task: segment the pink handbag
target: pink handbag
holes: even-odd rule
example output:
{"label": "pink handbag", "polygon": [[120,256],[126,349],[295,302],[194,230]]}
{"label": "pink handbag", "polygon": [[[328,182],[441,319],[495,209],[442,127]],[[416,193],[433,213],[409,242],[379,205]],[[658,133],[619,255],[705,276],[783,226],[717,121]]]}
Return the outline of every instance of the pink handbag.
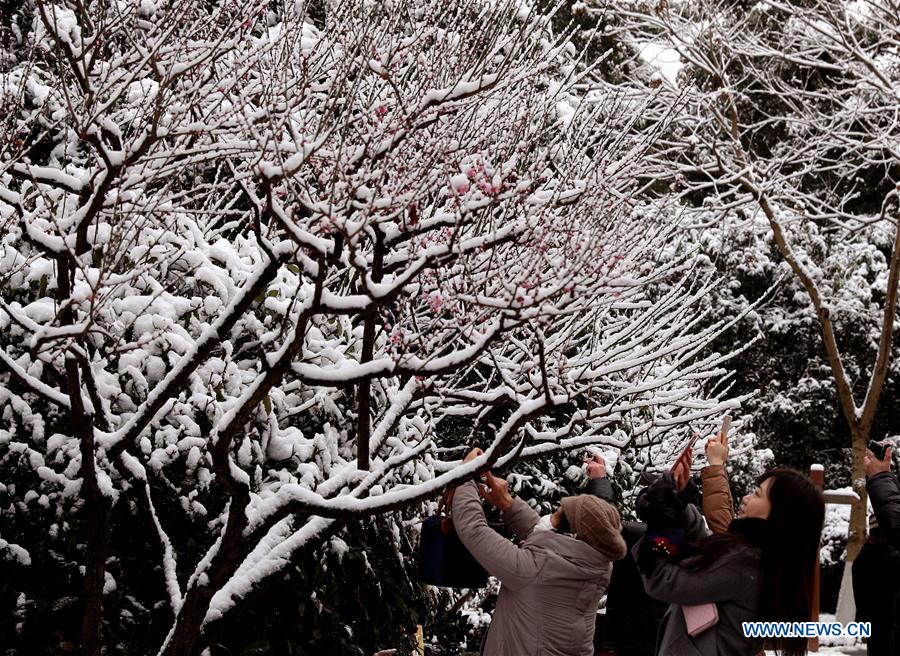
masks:
{"label": "pink handbag", "polygon": [[716,624],[718,620],[718,613],[716,603],[708,603],[704,604],[691,606],[682,606],[687,632],[692,637],[698,635]]}

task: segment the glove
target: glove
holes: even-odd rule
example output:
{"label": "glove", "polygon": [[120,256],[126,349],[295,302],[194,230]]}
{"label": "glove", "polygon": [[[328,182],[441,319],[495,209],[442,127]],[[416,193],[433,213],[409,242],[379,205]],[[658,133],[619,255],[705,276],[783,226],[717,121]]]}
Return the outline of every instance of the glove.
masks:
{"label": "glove", "polygon": [[634,506],[638,517],[647,525],[648,533],[657,532],[681,526],[681,520],[687,504],[679,496],[676,490],[674,479],[670,472],[666,472],[649,485],[639,492]]}
{"label": "glove", "polygon": [[638,549],[636,563],[640,571],[646,575],[650,575],[654,571],[656,563],[662,560],[678,560],[686,548],[684,530],[675,528],[656,531],[648,531],[644,537]]}

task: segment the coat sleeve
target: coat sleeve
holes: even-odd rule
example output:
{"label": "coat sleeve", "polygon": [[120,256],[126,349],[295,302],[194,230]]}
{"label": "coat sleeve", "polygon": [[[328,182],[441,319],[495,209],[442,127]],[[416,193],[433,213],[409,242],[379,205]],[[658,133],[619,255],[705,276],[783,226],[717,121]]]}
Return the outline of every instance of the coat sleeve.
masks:
{"label": "coat sleeve", "polygon": [[701,469],[702,489],[702,499],[703,513],[710,530],[714,534],[726,532],[734,516],[734,505],[726,470],[724,465],[710,465]]}
{"label": "coat sleeve", "polygon": [[684,531],[686,541],[691,542],[697,542],[710,535],[710,531],[700,511],[693,504],[688,504],[682,514],[681,527]]}
{"label": "coat sleeve", "polygon": [[714,567],[701,571],[692,571],[684,568],[677,563],[664,559],[658,559],[653,569],[646,573],[642,573],[645,589],[648,595],[661,601],[681,605],[694,605],[723,602],[735,598],[736,592],[735,580],[741,580],[741,586],[752,585],[762,576],[760,567],[749,567],[740,556],[743,549],[732,555],[723,557]]}
{"label": "coat sleeve", "polygon": [[586,488],[585,493],[599,498],[611,504],[615,505],[615,496],[609,478],[604,476],[598,478],[590,479]]}
{"label": "coat sleeve", "polygon": [[504,522],[514,533],[516,537],[520,542],[525,540],[539,522],[540,518],[536,511],[525,502],[518,497],[514,498],[512,507],[508,510],[501,513]]}
{"label": "coat sleeve", "polygon": [[883,472],[867,479],[866,488],[881,529],[892,547],[900,550],[900,485],[892,472]]}
{"label": "coat sleeve", "polygon": [[652,550],[645,542],[661,537],[680,549],[683,544],[697,542],[710,535],[709,531],[699,510],[693,504],[688,504],[682,512],[678,528],[661,531],[652,531],[646,528],[640,538],[635,542],[631,548],[632,557],[642,571],[655,571],[656,564],[669,558]]}
{"label": "coat sleeve", "polygon": [[[503,585],[515,590],[519,589],[532,582],[540,571],[542,562],[538,562],[537,555],[529,550],[518,547],[488,526],[475,482],[469,482],[456,489],[452,502],[452,513],[454,528],[464,545],[489,574],[499,579]],[[516,503],[507,515],[511,514],[516,515],[513,521],[525,524],[524,517],[518,517]],[[535,524],[538,519],[536,513],[528,508],[534,516]],[[527,506],[523,501],[516,499],[521,504]]]}

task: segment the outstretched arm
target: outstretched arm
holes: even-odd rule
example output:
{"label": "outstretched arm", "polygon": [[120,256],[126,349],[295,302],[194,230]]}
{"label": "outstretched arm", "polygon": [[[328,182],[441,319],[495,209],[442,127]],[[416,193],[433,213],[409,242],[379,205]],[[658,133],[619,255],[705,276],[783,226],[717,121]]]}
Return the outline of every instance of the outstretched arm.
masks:
{"label": "outstretched arm", "polygon": [[[478,490],[474,482],[469,482],[456,489],[452,502],[452,515],[455,529],[464,545],[489,574],[499,579],[504,586],[514,589],[523,587],[533,580],[540,570],[535,554],[528,550],[518,547],[492,529],[487,523]],[[517,499],[504,513],[504,518],[511,514],[514,522],[524,513],[523,506],[533,514],[536,523],[537,515],[522,501]]]}
{"label": "outstretched arm", "polygon": [[605,461],[601,455],[595,455],[586,461],[586,470],[589,480],[586,488],[585,493],[592,495],[610,503],[615,505],[615,496],[607,474]]}
{"label": "outstretched arm", "polygon": [[864,461],[864,466],[867,478],[866,483],[866,488],[880,527],[893,548],[900,549],[900,485],[895,475],[890,471],[892,454],[892,449],[888,447],[883,459],[879,459],[868,449]]}
{"label": "outstretched arm", "polygon": [[710,530],[714,534],[726,532],[734,516],[734,504],[726,470],[724,465],[712,464],[701,469],[702,489],[702,500],[703,512]]}
{"label": "outstretched arm", "polygon": [[706,444],[706,454],[709,465],[701,470],[701,477],[703,485],[703,493],[702,498],[703,512],[712,533],[725,533],[734,517],[734,505],[725,465],[727,461],[729,450],[727,432],[721,432],[717,435],[709,438]]}

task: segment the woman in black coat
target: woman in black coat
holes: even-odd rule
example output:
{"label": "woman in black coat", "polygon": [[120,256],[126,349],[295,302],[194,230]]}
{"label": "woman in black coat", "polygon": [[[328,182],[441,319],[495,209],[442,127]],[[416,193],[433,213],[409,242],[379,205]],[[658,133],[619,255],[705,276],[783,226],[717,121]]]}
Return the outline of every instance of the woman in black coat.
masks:
{"label": "woman in black coat", "polygon": [[879,527],[875,518],[870,516],[870,530],[868,539],[852,564],[852,575],[853,593],[857,611],[856,618],[857,622],[870,622],[872,632],[866,643],[868,656],[890,656],[891,634],[896,612],[896,600],[900,584],[900,553],[890,545]]}
{"label": "woman in black coat", "polygon": [[[646,594],[641,576],[630,550],[646,534],[646,526],[641,522],[623,521],[622,536],[629,551],[624,558],[614,562],[610,582],[607,591],[606,615],[598,615],[598,623],[595,635],[595,651],[599,654],[610,652],[618,656],[654,656],[657,631],[667,607],[665,603],[652,598]],[[585,491],[612,504],[616,503],[614,492],[606,473],[606,466],[601,456],[595,456],[587,462],[588,485]]]}
{"label": "woman in black coat", "polygon": [[[871,451],[867,450],[864,462],[866,477],[866,488],[876,517],[879,529],[888,544],[896,550],[900,551],[900,483],[891,471],[892,449],[888,447],[882,459],[877,458]],[[888,653],[900,655],[900,603],[895,603],[893,619],[889,641],[890,648]],[[897,594],[897,589],[892,581],[886,578],[882,586],[891,586],[892,593]],[[873,626],[873,637],[878,648],[878,639],[875,635],[877,627]],[[856,603],[860,605],[861,594],[857,595],[855,590]],[[862,599],[862,605],[866,604],[868,600]],[[854,578],[857,572],[854,566],[853,572]]]}

